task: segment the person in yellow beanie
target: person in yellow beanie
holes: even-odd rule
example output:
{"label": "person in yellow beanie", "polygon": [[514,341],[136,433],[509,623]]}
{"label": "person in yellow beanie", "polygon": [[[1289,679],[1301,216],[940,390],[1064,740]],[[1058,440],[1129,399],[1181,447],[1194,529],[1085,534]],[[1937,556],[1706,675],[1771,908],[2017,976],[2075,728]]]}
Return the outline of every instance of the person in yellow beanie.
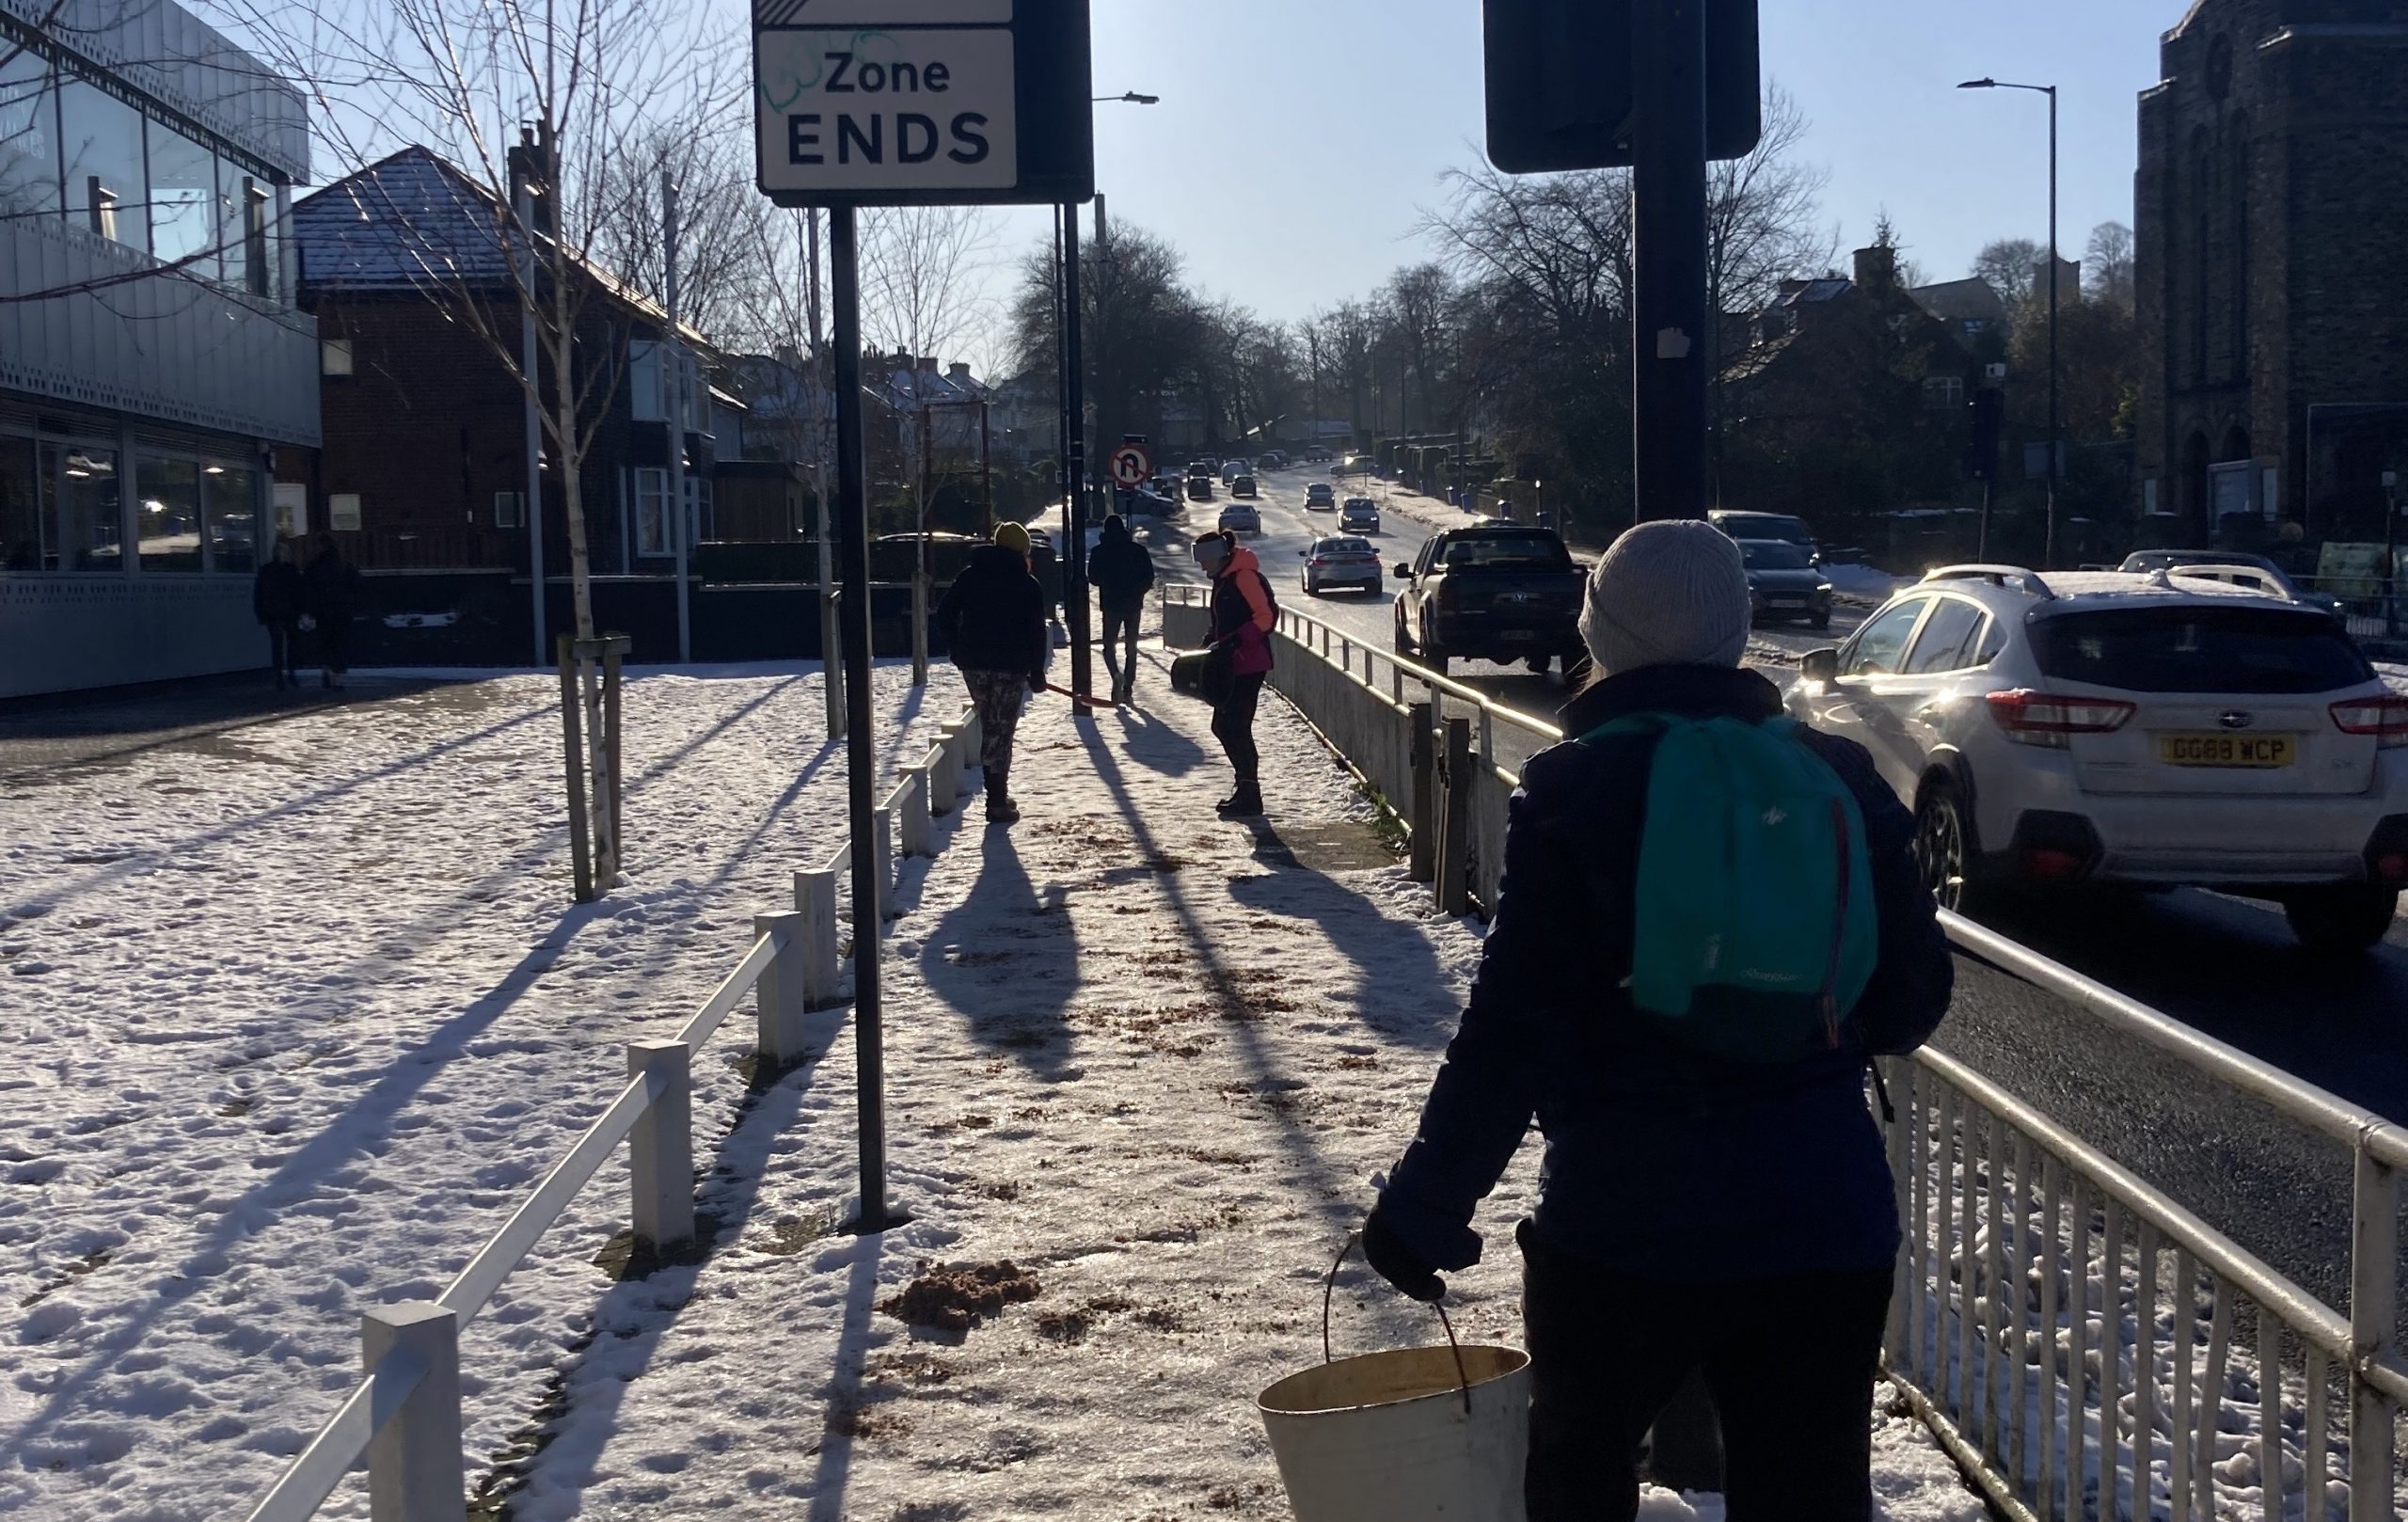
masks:
{"label": "person in yellow beanie", "polygon": [[990,823],[1009,824],[1020,816],[1007,789],[1014,736],[1025,696],[1042,688],[1050,645],[1044,595],[1028,563],[1032,539],[1023,524],[1006,519],[994,528],[991,544],[977,548],[940,602],[932,618],[933,633],[960,671],[980,721],[982,768]]}

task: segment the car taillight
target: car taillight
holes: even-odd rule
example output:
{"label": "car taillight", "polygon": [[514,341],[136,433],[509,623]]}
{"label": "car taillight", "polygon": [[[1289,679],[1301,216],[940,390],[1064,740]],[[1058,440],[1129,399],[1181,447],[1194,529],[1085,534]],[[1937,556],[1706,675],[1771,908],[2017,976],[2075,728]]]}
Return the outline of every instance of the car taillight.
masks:
{"label": "car taillight", "polygon": [[2108,733],[2120,728],[2135,711],[2134,704],[2117,700],[2063,696],[2021,690],[1988,693],[1987,702],[1990,715],[2012,741],[2052,748],[2067,749],[2070,735]]}
{"label": "car taillight", "polygon": [[2408,696],[2388,694],[2375,697],[2347,700],[2331,705],[2330,711],[2333,722],[2345,734],[2376,736],[2380,749],[2408,746]]}

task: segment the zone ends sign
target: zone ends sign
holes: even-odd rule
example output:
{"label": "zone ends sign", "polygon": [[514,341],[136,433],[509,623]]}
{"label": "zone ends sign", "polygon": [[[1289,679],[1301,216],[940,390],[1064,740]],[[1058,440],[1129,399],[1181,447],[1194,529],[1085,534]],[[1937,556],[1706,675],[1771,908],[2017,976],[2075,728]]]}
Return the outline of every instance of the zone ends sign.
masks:
{"label": "zone ends sign", "polygon": [[1093,195],[1087,0],[755,0],[753,48],[758,183],[781,206],[1082,202]]}

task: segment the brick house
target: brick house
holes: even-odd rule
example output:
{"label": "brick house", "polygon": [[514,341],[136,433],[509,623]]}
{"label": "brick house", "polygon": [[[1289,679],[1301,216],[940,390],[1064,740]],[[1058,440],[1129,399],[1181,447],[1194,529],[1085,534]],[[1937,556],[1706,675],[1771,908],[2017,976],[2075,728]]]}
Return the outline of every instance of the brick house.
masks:
{"label": "brick house", "polygon": [[[492,658],[515,658],[530,646],[531,515],[525,511],[529,425],[524,392],[496,346],[518,350],[518,310],[492,192],[430,151],[413,146],[296,201],[293,215],[299,306],[318,322],[323,448],[278,469],[281,480],[307,492],[309,522],[333,530],[392,626],[442,628],[516,624]],[[679,350],[665,346],[666,314],[607,270],[587,264],[577,346],[605,390],[580,474],[579,505],[595,577],[658,579],[659,601],[673,600],[669,398],[664,371],[680,355],[687,369],[686,496],[693,540],[710,537],[718,436],[732,433],[743,404],[704,381],[715,357],[699,332],[684,328]],[[570,556],[556,460],[539,429],[544,566],[552,630],[565,619]],[[480,640],[453,632],[440,654],[469,659]],[[621,606],[616,622],[642,633],[657,616]],[[642,594],[624,585],[610,595],[622,603]]]}
{"label": "brick house", "polygon": [[2394,0],[2199,0],[2161,40],[2161,82],[2140,95],[2135,207],[2137,304],[2145,357],[2136,447],[2143,509],[2168,542],[2218,536],[2249,543],[2289,519],[2310,537],[2383,538],[2382,471],[2408,468],[2408,293],[2400,271],[2408,238],[2408,8]]}

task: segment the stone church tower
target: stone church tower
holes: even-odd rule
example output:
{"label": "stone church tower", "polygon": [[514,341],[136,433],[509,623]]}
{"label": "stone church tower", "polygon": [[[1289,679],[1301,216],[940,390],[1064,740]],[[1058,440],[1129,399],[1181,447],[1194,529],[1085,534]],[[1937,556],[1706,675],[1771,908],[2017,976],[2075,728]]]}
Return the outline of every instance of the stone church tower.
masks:
{"label": "stone church tower", "polygon": [[2308,539],[2382,538],[2382,472],[2408,472],[2408,0],[2199,0],[2162,41],[2162,82],[2140,96],[2135,207],[2137,305],[2144,351],[2136,450],[2147,541],[2204,544],[2210,534],[2250,543],[2287,520],[2300,522]]}

